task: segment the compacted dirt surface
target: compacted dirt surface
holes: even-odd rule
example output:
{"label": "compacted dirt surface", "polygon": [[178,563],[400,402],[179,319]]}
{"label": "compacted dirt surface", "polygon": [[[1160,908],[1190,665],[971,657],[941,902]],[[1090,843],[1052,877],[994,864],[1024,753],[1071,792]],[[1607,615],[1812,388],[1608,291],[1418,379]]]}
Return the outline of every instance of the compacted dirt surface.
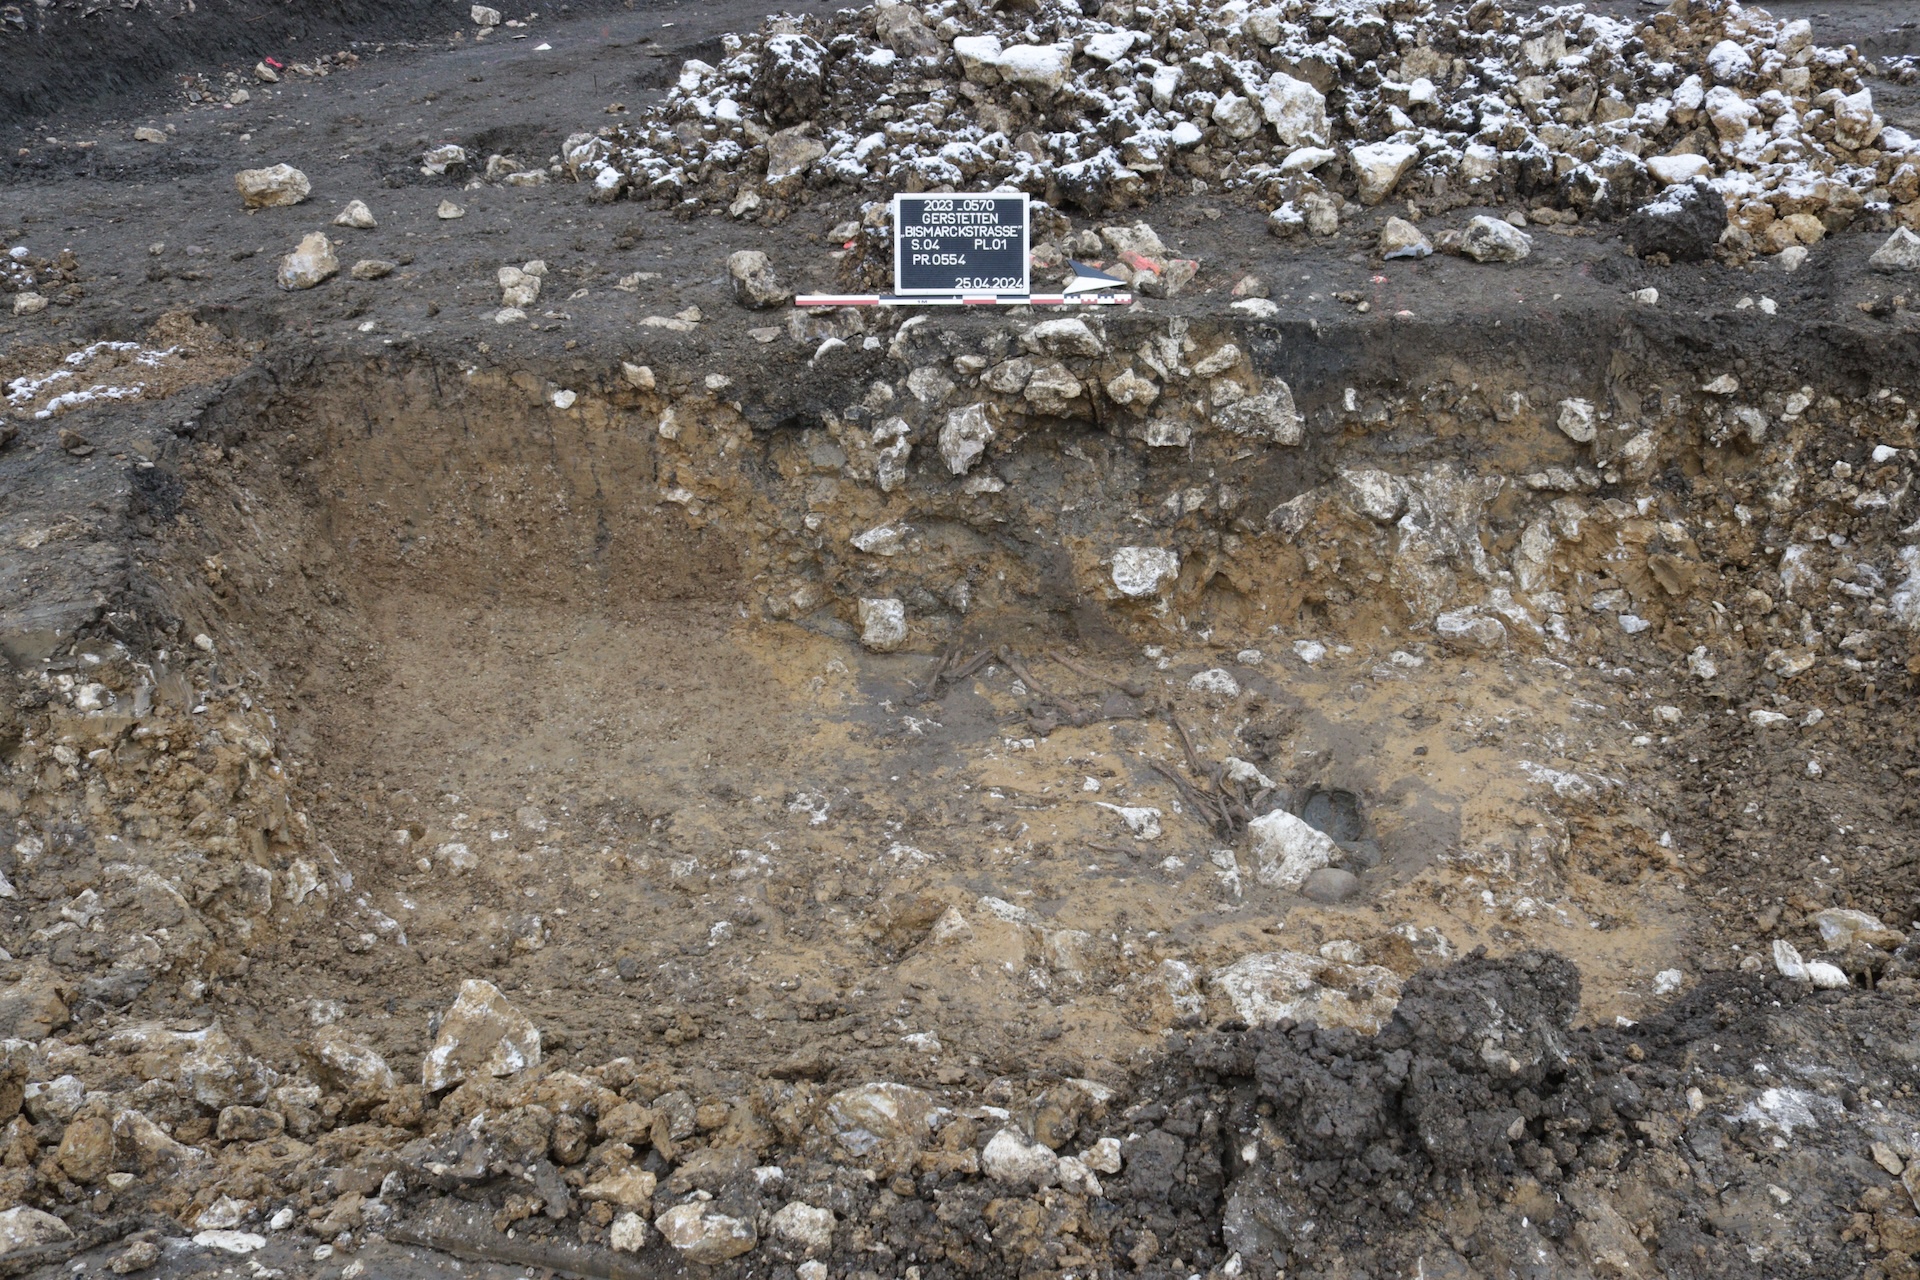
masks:
{"label": "compacted dirt surface", "polygon": [[[788,1279],[1920,1276],[1920,750],[1913,710],[1920,669],[1920,37],[1899,5],[1470,7],[1147,3],[580,5],[544,10],[75,4],[0,5],[0,49],[37,88],[0,109],[0,1270],[10,1275],[762,1275]],[[992,190],[1031,192],[1036,288],[1086,260],[1128,281],[1125,306],[803,310],[792,295],[885,287],[888,193]],[[279,196],[246,201],[234,175],[280,165]]]}

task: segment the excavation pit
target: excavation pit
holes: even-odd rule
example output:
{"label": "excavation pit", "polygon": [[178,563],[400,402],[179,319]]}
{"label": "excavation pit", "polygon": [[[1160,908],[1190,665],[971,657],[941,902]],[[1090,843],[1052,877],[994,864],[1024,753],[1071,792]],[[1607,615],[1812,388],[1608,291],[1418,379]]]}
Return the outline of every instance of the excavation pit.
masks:
{"label": "excavation pit", "polygon": [[[1579,1060],[1609,1072],[1617,1037],[1699,953],[1688,880],[1702,873],[1665,760],[1727,760],[1781,722],[1746,711],[1730,738],[1703,679],[1745,682],[1752,708],[1817,727],[1816,696],[1765,647],[1744,665],[1720,610],[1673,587],[1713,572],[1756,630],[1823,618],[1781,608],[1807,579],[1754,578],[1725,532],[1777,490],[1782,456],[1815,475],[1857,456],[1858,493],[1897,492],[1909,414],[1889,398],[1834,398],[1771,453],[1728,445],[1696,371],[1641,371],[1675,454],[1632,466],[1688,479],[1647,506],[1610,495],[1607,454],[1585,459],[1553,417],[1581,383],[1461,381],[1449,355],[1423,380],[1349,394],[1338,350],[1303,356],[1258,334],[1145,324],[1103,326],[1108,351],[1173,340],[1193,364],[1232,346],[1243,393],[1293,405],[1304,443],[1196,432],[1176,451],[1130,420],[1062,420],[983,393],[994,435],[959,469],[940,438],[959,402],[903,414],[915,338],[834,381],[615,375],[408,360],[335,364],[260,401],[212,401],[168,458],[184,497],[158,553],[170,576],[156,703],[258,756],[250,723],[286,768],[283,815],[199,828],[200,842],[263,874],[208,898],[207,984],[96,985],[77,1018],[185,1017],[211,999],[259,1059],[298,1072],[320,1043],[366,1046],[406,1078],[447,1030],[452,992],[492,989],[542,1034],[542,1078],[600,1083],[650,1109],[633,1168],[711,1167],[712,1215],[752,1221],[765,1194],[726,1172],[735,1149],[787,1166],[809,1205],[874,1161],[896,1198],[972,1196],[995,1114],[1071,1153],[1205,1094],[1172,1045],[1211,1026],[1192,1053],[1291,1127],[1293,1150],[1342,1170],[1332,1201],[1368,1204],[1380,1160],[1483,1178],[1504,1159],[1565,1179],[1612,1158],[1613,1124],[1578,1068],[1500,1077],[1481,1107],[1519,1134],[1485,1158],[1409,1118],[1363,1149],[1322,1138],[1314,1083],[1249,1084],[1335,1052],[1388,1055],[1399,1001],[1509,1007],[1560,1026],[1579,1008]],[[1151,1151],[1127,1139],[1126,1168],[1102,1192],[1200,1257],[1299,1252],[1243,1170],[1224,1209],[1156,1208]],[[511,1078],[395,1095],[362,1094],[322,1064],[347,1121],[530,1105]],[[492,1222],[427,1189],[397,1237],[495,1259],[499,1222],[533,1204],[491,1194]],[[1799,542],[1792,572],[1897,584],[1900,559],[1876,535],[1905,496],[1848,528],[1851,550]],[[1249,842],[1247,821],[1291,804],[1331,865],[1302,877]],[[970,1117],[926,1139],[873,1130],[873,1092]],[[943,362],[1018,348],[1021,326],[961,321],[930,337]],[[1126,547],[1171,552],[1176,566],[1134,594]],[[430,1118],[396,1168],[458,1155]],[[1529,1115],[1557,1098],[1593,1116],[1579,1133]],[[871,601],[897,601],[901,629],[875,639]],[[1342,1084],[1337,1105],[1362,1116],[1374,1095]],[[1089,384],[1111,376],[1093,357],[1066,367]],[[1265,1044],[1257,1071],[1231,1044]],[[1478,947],[1517,959],[1456,963]],[[922,1223],[900,1241],[946,1239]]]}
{"label": "excavation pit", "polygon": [[[756,242],[797,290],[871,284],[860,204],[814,185],[735,217],[560,202],[503,158],[460,190],[409,161],[359,185],[380,225],[339,230],[394,270],[283,294],[265,246],[318,204],[169,227],[107,256],[147,313],[63,292],[0,357],[13,437],[0,445],[0,643],[13,686],[0,701],[0,1194],[94,1231],[258,1232],[273,1270],[415,1275],[461,1257],[603,1276],[703,1268],[824,1280],[1503,1274],[1534,1266],[1628,1274],[1900,1272],[1913,1118],[1898,1047],[1909,1042],[1913,731],[1915,346],[1900,283],[1865,271],[1874,243],[1836,230],[1797,274],[1786,256],[1681,268],[1627,256],[1605,222],[1530,206],[1525,262],[1373,258],[1394,201],[1341,214],[1338,247],[1271,237],[1242,187],[1178,195],[1136,215],[1203,264],[1185,291],[1083,313],[744,310],[726,263]],[[1067,247],[1146,243],[1134,218],[1053,206],[1040,232]],[[447,124],[478,149],[531,152],[554,126],[498,117]],[[497,305],[505,259],[546,289],[518,318]],[[1429,236],[1466,220],[1419,191]],[[225,1246],[169,1244],[163,1276]],[[594,116],[607,104],[589,63],[570,63]],[[56,288],[100,277],[30,262]],[[235,292],[179,309],[210,275]]]}

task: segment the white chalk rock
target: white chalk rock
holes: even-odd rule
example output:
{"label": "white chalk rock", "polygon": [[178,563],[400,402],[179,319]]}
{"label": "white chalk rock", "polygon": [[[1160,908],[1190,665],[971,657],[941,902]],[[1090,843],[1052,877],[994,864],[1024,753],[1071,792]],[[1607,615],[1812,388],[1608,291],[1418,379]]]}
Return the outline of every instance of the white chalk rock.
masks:
{"label": "white chalk rock", "polygon": [[1333,840],[1300,818],[1283,810],[1276,810],[1252,820],[1248,825],[1251,849],[1256,865],[1256,877],[1263,885],[1291,892],[1297,891],[1312,872],[1331,863],[1337,849]]}
{"label": "white chalk rock", "polygon": [[1162,835],[1161,812],[1158,808],[1140,806],[1120,806],[1102,801],[1095,803],[1120,817],[1134,838],[1141,841],[1153,841]]}
{"label": "white chalk rock", "polygon": [[1888,927],[1878,918],[1866,912],[1844,908],[1827,908],[1813,914],[1812,921],[1820,931],[1823,945],[1830,950],[1843,950],[1858,941],[1870,946],[1890,950],[1903,944],[1905,937],[1899,930]]}
{"label": "white chalk rock", "polygon": [[235,1230],[210,1230],[199,1232],[192,1237],[193,1243],[205,1248],[243,1256],[265,1248],[267,1244],[266,1238],[257,1234]]}
{"label": "white chalk rock", "polygon": [[612,1248],[619,1252],[637,1253],[645,1248],[650,1237],[650,1229],[646,1220],[637,1212],[630,1211],[619,1214],[610,1226],[609,1241]]}
{"label": "white chalk rock", "polygon": [[1114,586],[1125,596],[1132,598],[1150,597],[1159,593],[1163,583],[1169,583],[1178,578],[1180,563],[1179,553],[1168,549],[1153,547],[1120,547],[1114,552],[1111,576]]}
{"label": "white chalk rock", "polygon": [[333,225],[359,229],[373,229],[378,225],[368,205],[363,201],[356,199],[349,202],[333,220]]}
{"label": "white chalk rock", "polygon": [[1578,443],[1591,443],[1597,434],[1597,413],[1594,405],[1585,399],[1570,398],[1561,401],[1559,405],[1557,424],[1563,434]]}
{"label": "white chalk rock", "polygon": [[898,598],[861,598],[858,605],[861,628],[861,642],[868,649],[877,652],[890,652],[899,648],[907,640],[908,632],[905,606]]}
{"label": "white chalk rock", "polygon": [[1353,147],[1349,152],[1349,159],[1358,180],[1360,203],[1370,206],[1379,204],[1387,198],[1401,179],[1419,158],[1419,148],[1407,143],[1383,142]]}
{"label": "white chalk rock", "polygon": [[1784,940],[1774,940],[1772,951],[1777,971],[1785,977],[1810,981],[1814,986],[1824,989],[1840,989],[1850,985],[1847,975],[1835,965],[1822,961],[1804,961],[1796,947]]}
{"label": "white chalk rock", "polygon": [[1904,271],[1920,271],[1920,235],[1904,226],[1895,230],[1886,242],[1869,258],[1868,265],[1872,270],[1889,273]]}
{"label": "white chalk rock", "polygon": [[1702,156],[1687,154],[1684,155],[1649,157],[1646,161],[1647,171],[1665,186],[1690,183],[1696,177],[1711,177],[1713,172],[1712,162]]}
{"label": "white chalk rock", "polygon": [[1455,648],[1472,651],[1492,651],[1505,647],[1506,629],[1499,619],[1481,614],[1470,608],[1440,613],[1435,620],[1435,634],[1442,641]]}
{"label": "white chalk rock", "polygon": [[502,295],[502,305],[509,308],[524,309],[532,306],[538,298],[543,282],[541,275],[527,272],[522,268],[509,265],[498,269],[496,276]]}
{"label": "white chalk rock", "polygon": [[1242,690],[1231,673],[1221,668],[1212,668],[1197,673],[1188,680],[1188,689],[1194,692],[1228,699],[1237,698]]}
{"label": "white chalk rock", "polygon": [[1341,493],[1348,505],[1357,513],[1379,524],[1389,524],[1398,519],[1405,505],[1405,484],[1399,478],[1383,470],[1362,468],[1342,470],[1339,474]]}
{"label": "white chalk rock", "polygon": [[825,1253],[831,1250],[835,1216],[831,1210],[810,1205],[800,1201],[793,1201],[785,1205],[772,1216],[768,1226],[772,1235],[788,1244],[812,1253]]}
{"label": "white chalk rock", "polygon": [[950,412],[939,434],[939,449],[952,474],[956,476],[967,475],[996,433],[984,405],[974,404]]}
{"label": "white chalk rock", "polygon": [[1022,336],[1022,346],[1030,352],[1056,356],[1097,357],[1105,353],[1105,346],[1084,320],[1077,318],[1062,318],[1040,322]]}
{"label": "white chalk rock", "polygon": [[1104,1137],[1082,1153],[1079,1158],[1092,1171],[1111,1175],[1120,1173],[1123,1166],[1121,1143],[1116,1137]]}
{"label": "white chalk rock", "polygon": [[1298,147],[1290,152],[1280,166],[1280,171],[1283,176],[1292,176],[1310,172],[1338,158],[1338,153],[1327,147]]}
{"label": "white chalk rock", "polygon": [[71,1238],[72,1232],[65,1222],[51,1214],[26,1206],[15,1206],[0,1213],[0,1257],[22,1250]]}
{"label": "white chalk rock", "polygon": [[1297,408],[1289,386],[1278,379],[1271,379],[1262,393],[1240,400],[1219,411],[1215,419],[1219,426],[1235,434],[1264,439],[1283,446],[1298,446],[1303,438],[1303,420]]}
{"label": "white chalk rock", "polygon": [[490,982],[469,979],[463,982],[458,995],[442,1023],[433,1048],[423,1059],[422,1084],[430,1091],[439,1091],[474,1076],[507,1076],[539,1064],[541,1057],[541,1036],[537,1027]]}
{"label": "white chalk rock", "polygon": [[1401,994],[1398,976],[1382,966],[1347,963],[1301,952],[1283,951],[1250,955],[1213,974],[1214,985],[1227,997],[1239,1019],[1253,1026],[1269,1025],[1282,1019],[1315,1023],[1323,1027],[1347,1027],[1365,1034],[1375,1034],[1391,1016]]}
{"label": "white chalk rock", "polygon": [[710,1202],[695,1202],[675,1206],[660,1214],[655,1223],[665,1241],[690,1261],[710,1265],[722,1262],[750,1251],[758,1241],[753,1222],[715,1211]]}
{"label": "white chalk rock", "polygon": [[1461,247],[1464,254],[1478,262],[1514,262],[1525,258],[1531,253],[1531,239],[1527,234],[1503,220],[1480,214],[1470,220],[1463,234]]}
{"label": "white chalk rock", "polygon": [[326,234],[315,232],[304,237],[294,251],[283,258],[278,268],[276,277],[279,287],[288,291],[312,289],[338,273],[340,263]]}
{"label": "white chalk rock", "polygon": [[1050,97],[1065,85],[1071,72],[1071,50],[1055,45],[1014,45],[1001,50],[996,65],[1001,80],[1010,85],[1035,91],[1043,98]]}
{"label": "white chalk rock", "polygon": [[854,536],[850,541],[855,548],[868,554],[884,557],[893,557],[906,548],[907,538],[913,530],[905,524],[889,522],[864,531]]}
{"label": "white chalk rock", "polygon": [[1211,114],[1212,122],[1229,136],[1236,139],[1245,139],[1259,130],[1263,122],[1262,114],[1249,99],[1229,92],[1221,97],[1215,105]]}
{"label": "white chalk rock", "polygon": [[1055,1153],[1043,1145],[1026,1141],[1015,1129],[1003,1128],[994,1135],[981,1152],[980,1163],[982,1171],[990,1178],[997,1182],[1045,1187],[1057,1181],[1059,1160]]}
{"label": "white chalk rock", "polygon": [[1262,101],[1263,114],[1281,141],[1293,147],[1326,147],[1330,139],[1325,97],[1309,83],[1277,72],[1269,79]]}
{"label": "white chalk rock", "polygon": [[283,207],[298,204],[310,195],[311,185],[305,173],[283,163],[268,167],[238,171],[233,180],[247,208]]}
{"label": "white chalk rock", "polygon": [[1840,97],[1832,106],[1835,145],[1847,150],[1856,150],[1870,146],[1878,139],[1884,128],[1884,120],[1875,112],[1870,89],[1864,87],[1853,94]]}

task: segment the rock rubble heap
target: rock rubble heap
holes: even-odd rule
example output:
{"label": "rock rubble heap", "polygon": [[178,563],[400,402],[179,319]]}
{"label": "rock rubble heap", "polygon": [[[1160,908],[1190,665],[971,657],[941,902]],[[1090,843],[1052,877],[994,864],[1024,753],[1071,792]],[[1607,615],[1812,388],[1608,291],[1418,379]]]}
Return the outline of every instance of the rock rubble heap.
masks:
{"label": "rock rubble heap", "polygon": [[1816,44],[1811,26],[1735,5],[1679,2],[1639,23],[1566,7],[1519,15],[1487,0],[1448,13],[1422,3],[1105,3],[1093,17],[1060,3],[994,9],[948,1],[841,10],[828,21],[773,19],[760,34],[727,38],[719,66],[689,60],[663,102],[628,123],[569,138],[561,159],[597,200],[642,198],[685,211],[773,219],[808,191],[841,186],[864,192],[1023,189],[1057,207],[1096,213],[1170,193],[1237,191],[1279,215],[1274,230],[1333,231],[1349,210],[1401,200],[1427,211],[1519,201],[1583,218],[1618,219],[1674,186],[1707,179],[1732,214],[1736,248],[1776,251],[1855,223],[1920,225],[1920,143],[1877,115],[1858,52]]}

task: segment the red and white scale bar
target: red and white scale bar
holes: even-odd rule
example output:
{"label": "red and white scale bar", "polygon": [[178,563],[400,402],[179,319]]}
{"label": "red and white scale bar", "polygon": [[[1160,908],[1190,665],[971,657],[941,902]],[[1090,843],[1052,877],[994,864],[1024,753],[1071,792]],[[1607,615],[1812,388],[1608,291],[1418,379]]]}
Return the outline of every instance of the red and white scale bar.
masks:
{"label": "red and white scale bar", "polygon": [[1087,293],[1081,294],[912,296],[871,294],[851,295],[799,295],[793,300],[796,307],[889,306],[989,306],[1010,305],[1059,306],[1083,305],[1091,306],[1131,305],[1133,297],[1130,293]]}

